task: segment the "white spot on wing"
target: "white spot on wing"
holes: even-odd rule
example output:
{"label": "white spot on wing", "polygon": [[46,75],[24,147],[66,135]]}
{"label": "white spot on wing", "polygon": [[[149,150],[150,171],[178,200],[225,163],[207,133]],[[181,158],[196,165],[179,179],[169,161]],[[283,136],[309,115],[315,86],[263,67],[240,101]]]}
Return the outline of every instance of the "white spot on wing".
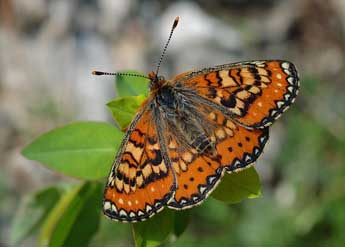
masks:
{"label": "white spot on wing", "polygon": [[126,211],[122,210],[120,210],[119,213],[120,216],[127,216],[127,215]]}
{"label": "white spot on wing", "polygon": [[234,164],[235,167],[242,164],[241,163],[239,160],[238,160],[236,160]]}
{"label": "white spot on wing", "polygon": [[216,178],[216,176],[210,176],[208,177],[208,181],[211,185],[213,183]]}
{"label": "white spot on wing", "polygon": [[281,66],[283,67],[281,68],[288,69],[290,67],[289,63],[285,62],[283,62]]}
{"label": "white spot on wing", "polygon": [[199,190],[202,195],[206,190],[208,188],[205,186],[199,186]]}
{"label": "white spot on wing", "polygon": [[248,155],[245,156],[245,161],[247,162],[251,161],[251,157]]}
{"label": "white spot on wing", "polygon": [[267,139],[265,138],[267,137],[263,136],[261,137],[260,138],[260,143],[262,143]]}
{"label": "white spot on wing", "polygon": [[279,109],[281,107],[285,104],[284,103],[283,101],[279,101],[276,103]]}
{"label": "white spot on wing", "polygon": [[152,211],[152,207],[149,205],[147,205],[145,211],[146,209],[146,213],[147,211],[148,213]]}
{"label": "white spot on wing", "polygon": [[107,201],[104,203],[104,209],[107,210],[111,208],[111,203]]}

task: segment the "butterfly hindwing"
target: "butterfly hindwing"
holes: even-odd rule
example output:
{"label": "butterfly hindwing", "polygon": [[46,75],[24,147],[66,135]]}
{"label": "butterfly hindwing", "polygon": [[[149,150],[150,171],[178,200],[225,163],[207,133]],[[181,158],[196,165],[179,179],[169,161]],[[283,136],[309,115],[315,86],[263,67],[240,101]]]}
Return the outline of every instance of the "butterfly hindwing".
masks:
{"label": "butterfly hindwing", "polygon": [[245,168],[256,160],[261,153],[268,138],[268,128],[263,129],[251,130],[237,125],[230,119],[225,117],[220,111],[201,104],[195,101],[193,105],[197,106],[198,112],[189,111],[189,116],[203,123],[210,143],[216,144],[207,151],[201,152],[194,148],[183,142],[183,136],[177,130],[171,131],[171,126],[168,126],[165,130],[168,142],[167,147],[172,167],[176,175],[177,189],[172,200],[168,204],[169,208],[182,209],[192,207],[202,202],[214,189],[220,180],[225,171],[230,172]]}
{"label": "butterfly hindwing", "polygon": [[144,220],[162,209],[173,194],[175,189],[175,179],[170,166],[166,161],[162,154],[156,126],[155,127],[154,113],[151,109],[147,109],[139,113],[133,121],[122,144],[110,174],[104,195],[103,208],[104,214],[115,220],[126,222],[132,222]]}
{"label": "butterfly hindwing", "polygon": [[223,170],[219,161],[201,153],[198,153],[195,148],[183,148],[182,144],[173,133],[168,133],[168,154],[170,158],[172,167],[176,176],[177,188],[173,199],[168,204],[169,208],[180,209],[187,208],[198,204],[202,202],[212,190],[223,174]]}
{"label": "butterfly hindwing", "polygon": [[196,94],[223,108],[224,114],[227,114],[243,125],[249,128],[263,128],[272,124],[294,101],[297,95],[299,87],[299,80],[296,69],[292,63],[286,61],[274,60],[269,61],[256,61],[231,64],[218,66],[186,74],[183,78],[181,75],[176,77],[176,84],[184,88],[191,90]]}

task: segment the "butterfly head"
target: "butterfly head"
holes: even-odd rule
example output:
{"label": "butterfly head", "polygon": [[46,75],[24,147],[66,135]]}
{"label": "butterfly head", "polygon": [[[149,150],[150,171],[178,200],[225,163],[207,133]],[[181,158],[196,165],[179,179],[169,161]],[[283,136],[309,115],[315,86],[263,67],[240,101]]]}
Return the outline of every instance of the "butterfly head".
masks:
{"label": "butterfly head", "polygon": [[153,71],[148,74],[148,78],[150,79],[150,82],[149,86],[151,91],[154,91],[162,87],[162,86],[166,81],[164,77],[163,76],[159,76]]}

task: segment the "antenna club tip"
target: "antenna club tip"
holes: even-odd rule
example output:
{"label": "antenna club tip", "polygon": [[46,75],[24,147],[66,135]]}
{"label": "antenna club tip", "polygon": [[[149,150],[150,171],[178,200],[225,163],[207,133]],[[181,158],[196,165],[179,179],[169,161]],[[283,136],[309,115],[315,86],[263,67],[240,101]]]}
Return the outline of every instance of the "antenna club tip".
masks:
{"label": "antenna club tip", "polygon": [[98,71],[92,71],[92,75],[102,75],[105,73]]}
{"label": "antenna club tip", "polygon": [[178,17],[180,16],[176,16],[176,17],[173,24],[173,29],[175,29],[178,24],[180,18]]}

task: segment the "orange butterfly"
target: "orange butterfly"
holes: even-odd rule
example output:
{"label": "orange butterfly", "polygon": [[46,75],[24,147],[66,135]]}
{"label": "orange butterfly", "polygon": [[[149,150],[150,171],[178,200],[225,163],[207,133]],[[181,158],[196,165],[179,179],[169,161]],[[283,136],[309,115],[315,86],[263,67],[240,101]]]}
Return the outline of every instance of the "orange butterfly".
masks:
{"label": "orange butterfly", "polygon": [[[148,76],[150,83],[150,94],[133,119],[122,142],[110,173],[104,195],[103,206],[104,214],[112,219],[124,222],[133,222],[145,220],[161,210],[166,206],[175,209],[186,209],[201,203],[215,188],[225,172],[230,173],[247,167],[259,157],[268,139],[268,128],[295,100],[299,87],[299,79],[294,65],[290,62],[277,60],[255,61],[228,64],[185,73],[168,80],[157,75],[162,58],[178,21],[178,16],[174,23],[167,43],[162,54],[156,73],[152,71]],[[94,71],[93,74],[100,75],[113,73]]]}

